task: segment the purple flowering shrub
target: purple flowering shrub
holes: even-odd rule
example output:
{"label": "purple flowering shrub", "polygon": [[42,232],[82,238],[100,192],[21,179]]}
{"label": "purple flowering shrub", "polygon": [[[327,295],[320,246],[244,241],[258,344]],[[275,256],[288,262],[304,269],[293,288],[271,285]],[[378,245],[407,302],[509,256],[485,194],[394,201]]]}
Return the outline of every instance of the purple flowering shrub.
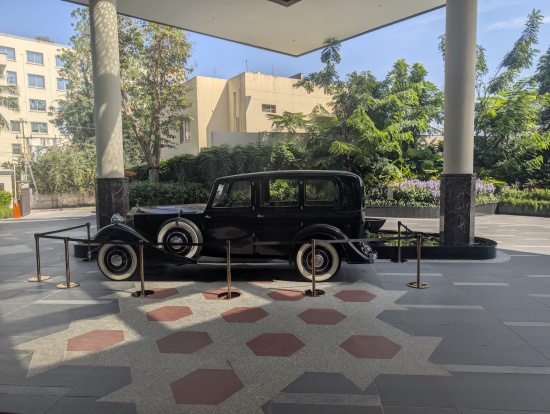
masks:
{"label": "purple flowering shrub", "polygon": [[[440,182],[435,180],[423,181],[416,179],[405,179],[394,187],[393,194],[394,201],[386,199],[387,192],[386,187],[379,186],[377,189],[370,189],[367,193],[366,204],[382,206],[385,205],[408,206],[438,206],[440,202]],[[494,197],[495,189],[495,185],[491,183],[486,183],[479,179],[476,182],[476,204],[481,204],[496,201]]]}

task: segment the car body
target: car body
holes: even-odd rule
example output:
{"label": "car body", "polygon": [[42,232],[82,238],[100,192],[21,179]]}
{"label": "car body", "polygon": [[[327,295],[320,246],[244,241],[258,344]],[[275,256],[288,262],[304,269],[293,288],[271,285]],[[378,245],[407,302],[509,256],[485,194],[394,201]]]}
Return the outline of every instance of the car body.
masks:
{"label": "car body", "polygon": [[342,171],[315,171],[299,170],[242,174],[216,179],[207,204],[144,207],[136,206],[127,214],[126,223],[117,222],[103,228],[94,235],[93,240],[103,243],[98,253],[98,264],[104,275],[113,280],[124,280],[136,273],[137,265],[136,243],[141,239],[145,247],[145,261],[155,260],[177,264],[195,263],[200,256],[227,257],[226,242],[231,241],[231,257],[246,258],[283,259],[295,264],[299,274],[306,279],[311,279],[311,239],[321,240],[315,248],[316,280],[327,280],[337,272],[343,257],[349,263],[372,263],[376,255],[368,245],[357,241],[331,244],[321,241],[356,239],[363,237],[365,223],[364,208],[364,188],[361,178],[355,174]]}

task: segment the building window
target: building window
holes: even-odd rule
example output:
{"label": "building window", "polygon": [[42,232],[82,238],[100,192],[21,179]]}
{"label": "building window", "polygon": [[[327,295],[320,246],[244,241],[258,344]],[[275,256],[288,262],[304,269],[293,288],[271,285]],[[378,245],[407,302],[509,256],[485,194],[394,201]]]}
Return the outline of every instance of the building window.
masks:
{"label": "building window", "polygon": [[276,113],[276,107],[275,105],[263,104],[262,105],[262,112],[272,113]]}
{"label": "building window", "polygon": [[32,52],[27,51],[27,61],[28,63],[43,64],[43,55],[42,53]]}
{"label": "building window", "polygon": [[7,82],[8,84],[17,85],[17,76],[16,72],[12,72],[8,71],[7,74]]}
{"label": "building window", "polygon": [[15,155],[20,155],[21,153],[21,144],[12,144],[12,154]]}
{"label": "building window", "polygon": [[35,111],[46,111],[46,101],[42,100],[29,99],[30,105],[30,110]]}
{"label": "building window", "polygon": [[38,75],[33,75],[29,74],[28,77],[28,82],[30,87],[35,87],[44,88],[45,86],[44,76]]}
{"label": "building window", "polygon": [[0,53],[6,53],[7,55],[7,59],[11,60],[15,60],[15,50],[12,48],[4,47],[0,46]]}
{"label": "building window", "polygon": [[57,79],[57,89],[60,90],[68,90],[69,88],[69,80],[58,78]]}
{"label": "building window", "polygon": [[10,127],[11,131],[16,132],[20,132],[20,125],[19,121],[10,121]]}
{"label": "building window", "polygon": [[5,191],[4,184],[5,183],[0,183],[0,191]]}
{"label": "building window", "polygon": [[64,67],[64,63],[60,56],[56,56],[56,67]]}
{"label": "building window", "polygon": [[31,122],[31,132],[38,133],[47,133],[47,123],[35,122]]}
{"label": "building window", "polygon": [[180,128],[180,144],[186,142],[190,142],[191,140],[190,122],[189,118],[181,121]]}
{"label": "building window", "polygon": [[18,98],[14,97],[10,97],[9,99],[8,97],[9,103],[8,105],[9,109],[17,110],[19,109],[19,105]]}

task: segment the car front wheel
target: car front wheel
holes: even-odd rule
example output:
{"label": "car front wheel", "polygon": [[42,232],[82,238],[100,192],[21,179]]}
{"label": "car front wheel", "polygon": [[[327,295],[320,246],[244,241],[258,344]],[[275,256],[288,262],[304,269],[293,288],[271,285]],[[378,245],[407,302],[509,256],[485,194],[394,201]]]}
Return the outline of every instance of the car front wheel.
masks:
{"label": "car front wheel", "polygon": [[[318,243],[320,244],[316,244],[315,253],[315,277],[316,281],[325,281],[331,278],[340,268],[340,257],[335,247],[330,244]],[[312,273],[311,269],[312,259],[312,250],[310,242],[301,246],[296,253],[295,264],[297,271],[301,277],[309,281],[312,281]]]}
{"label": "car front wheel", "polygon": [[130,279],[136,272],[138,264],[138,259],[134,248],[128,245],[122,244],[122,245],[106,243],[100,248],[98,256],[98,265],[102,273],[108,278],[112,280],[119,281]]}

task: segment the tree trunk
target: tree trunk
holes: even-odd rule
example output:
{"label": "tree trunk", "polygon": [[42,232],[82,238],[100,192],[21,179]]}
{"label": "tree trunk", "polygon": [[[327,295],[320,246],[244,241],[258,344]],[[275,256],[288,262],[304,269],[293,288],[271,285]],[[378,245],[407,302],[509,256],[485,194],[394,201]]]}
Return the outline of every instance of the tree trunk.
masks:
{"label": "tree trunk", "polygon": [[155,166],[149,166],[149,181],[152,182],[158,183],[159,181],[159,168],[158,164]]}

